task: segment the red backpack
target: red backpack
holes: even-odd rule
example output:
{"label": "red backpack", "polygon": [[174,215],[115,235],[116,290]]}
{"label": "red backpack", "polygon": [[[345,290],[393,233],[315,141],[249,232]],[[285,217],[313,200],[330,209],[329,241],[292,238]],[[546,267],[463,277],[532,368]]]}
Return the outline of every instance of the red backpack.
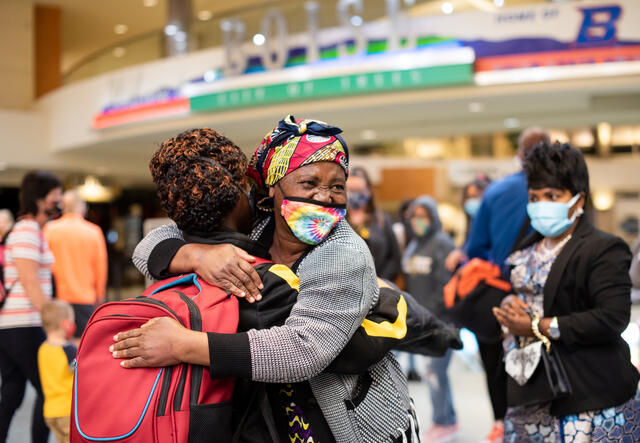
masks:
{"label": "red backpack", "polygon": [[124,369],[108,350],[116,333],[139,327],[153,317],[167,316],[174,318],[191,330],[226,333],[236,332],[238,323],[238,300],[221,289],[208,284],[193,273],[159,282],[149,287],[140,297],[104,304],[96,310],[89,321],[78,348],[73,391],[70,438],[72,442],[169,442],[174,443],[191,442],[230,441],[232,433],[231,422],[231,400],[234,388],[234,379],[211,379],[207,367],[185,364],[162,368],[146,368]]}

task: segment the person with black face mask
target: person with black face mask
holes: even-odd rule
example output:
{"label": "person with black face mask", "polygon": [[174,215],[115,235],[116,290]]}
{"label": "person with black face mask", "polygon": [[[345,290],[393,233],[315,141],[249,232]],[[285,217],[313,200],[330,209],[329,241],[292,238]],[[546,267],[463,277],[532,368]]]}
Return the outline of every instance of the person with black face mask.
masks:
{"label": "person with black face mask", "polygon": [[46,338],[41,326],[40,311],[45,302],[51,298],[52,292],[51,267],[54,259],[42,232],[42,227],[52,218],[59,214],[58,208],[62,197],[62,186],[57,177],[47,171],[31,171],[24,176],[19,195],[20,208],[18,220],[6,240],[4,277],[8,295],[0,311],[0,373],[2,380],[0,395],[0,442],[6,440],[12,417],[22,402],[27,379],[33,385],[37,394],[32,420],[31,437],[33,442],[47,442],[49,433],[43,417],[43,396],[38,371],[37,358],[38,348]]}
{"label": "person with black face mask", "polygon": [[366,171],[359,167],[353,167],[347,182],[347,191],[348,205],[347,220],[352,227],[365,241],[373,257],[377,275],[382,278],[393,281],[397,278],[401,271],[401,252],[393,230],[391,221],[388,215],[376,208],[370,179]]}

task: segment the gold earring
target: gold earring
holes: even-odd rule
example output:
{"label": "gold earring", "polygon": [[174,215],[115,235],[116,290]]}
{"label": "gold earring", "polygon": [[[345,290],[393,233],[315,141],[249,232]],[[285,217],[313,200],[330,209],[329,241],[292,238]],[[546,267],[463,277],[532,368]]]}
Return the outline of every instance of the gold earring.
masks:
{"label": "gold earring", "polygon": [[267,196],[259,200],[256,205],[261,211],[269,212],[273,212],[273,198]]}

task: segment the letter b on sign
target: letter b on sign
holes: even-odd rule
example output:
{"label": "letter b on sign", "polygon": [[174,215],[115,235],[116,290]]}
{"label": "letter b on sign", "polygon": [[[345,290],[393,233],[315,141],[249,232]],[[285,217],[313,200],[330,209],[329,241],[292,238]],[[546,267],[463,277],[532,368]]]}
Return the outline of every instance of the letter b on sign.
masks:
{"label": "letter b on sign", "polygon": [[577,44],[589,44],[610,42],[616,38],[616,22],[621,14],[621,8],[618,6],[609,6],[607,7],[587,8],[581,9],[584,17],[577,39]]}

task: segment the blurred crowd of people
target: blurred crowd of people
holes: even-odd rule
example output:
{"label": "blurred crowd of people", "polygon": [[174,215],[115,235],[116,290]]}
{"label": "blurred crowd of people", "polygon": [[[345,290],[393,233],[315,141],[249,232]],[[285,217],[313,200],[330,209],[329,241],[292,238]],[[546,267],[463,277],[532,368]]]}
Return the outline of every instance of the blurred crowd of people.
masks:
{"label": "blurred crowd of people", "polygon": [[[494,422],[483,442],[554,441],[562,434],[564,441],[591,441],[591,436],[620,435],[625,423],[621,418],[616,431],[615,426],[602,427],[603,420],[611,414],[621,417],[627,411],[640,407],[636,394],[637,373],[629,361],[628,348],[619,336],[629,322],[629,290],[625,247],[618,242],[618,255],[604,248],[602,263],[593,264],[567,286],[554,279],[547,285],[546,276],[554,277],[565,270],[549,273],[556,258],[573,271],[584,252],[570,259],[561,251],[578,247],[570,242],[574,230],[583,234],[586,242],[582,247],[596,247],[599,236],[586,217],[580,218],[589,195],[588,174],[582,154],[568,145],[553,144],[544,128],[532,127],[522,132],[518,140],[517,160],[521,167],[519,171],[493,182],[485,175],[480,175],[463,187],[461,206],[467,218],[467,231],[463,245],[456,248],[450,235],[442,229],[437,203],[429,194],[402,202],[397,223],[390,227],[390,217],[376,209],[371,183],[364,169],[355,168],[347,183],[349,194],[348,220],[369,246],[379,274],[394,279],[434,314],[448,321],[455,322],[443,301],[443,289],[457,271],[472,259],[481,259],[499,266],[502,279],[512,282],[512,293],[493,313],[503,329],[502,339],[478,335],[477,339],[493,413]],[[563,355],[573,386],[572,398],[554,403],[550,399],[535,406],[521,406],[512,401],[505,361],[507,354],[513,350],[514,318],[526,326],[519,331],[531,342],[539,339],[531,331],[532,318],[538,318],[537,328],[556,343],[563,353],[580,349],[585,356]],[[458,422],[447,371],[452,351],[443,356],[428,358],[426,376],[432,404],[432,425],[423,437],[425,441],[451,441],[458,432]],[[581,374],[584,365],[602,366],[611,357],[620,367],[617,380],[595,369],[591,375]],[[632,298],[638,298],[640,238],[634,245],[630,274],[633,281]],[[585,308],[585,300],[568,296],[579,289],[590,294],[593,309],[579,315],[574,312]],[[405,371],[409,380],[421,380],[413,355],[406,358]],[[606,288],[590,274],[596,267],[610,279],[612,287]],[[552,307],[547,299],[558,291],[563,297],[562,306]],[[615,413],[601,406],[610,406],[614,395],[617,399]],[[639,423],[633,417],[625,426],[630,430]],[[618,350],[609,352],[602,348],[604,343]]]}
{"label": "blurred crowd of people", "polygon": [[[495,337],[477,336],[494,422],[489,424],[485,442],[553,441],[586,442],[596,437],[640,439],[640,397],[637,393],[638,373],[630,362],[629,347],[619,336],[629,323],[631,300],[640,301],[640,239],[630,248],[620,239],[595,229],[585,212],[589,196],[588,170],[581,152],[567,144],[554,143],[542,128],[528,128],[518,138],[519,171],[494,181],[481,174],[462,188],[460,206],[468,220],[464,243],[458,248],[443,225],[434,196],[422,195],[402,202],[395,220],[377,206],[372,183],[364,167],[351,168],[346,183],[346,221],[369,247],[378,277],[397,284],[437,317],[456,326],[463,326],[444,303],[445,286],[469,263],[477,258],[498,266],[498,278],[512,286],[507,296],[487,314],[495,326]],[[0,210],[0,261],[4,294],[0,311],[0,442],[5,441],[13,415],[22,402],[27,381],[37,392],[32,419],[31,439],[35,442],[47,442],[50,428],[61,442],[68,441],[73,368],[76,346],[95,307],[104,301],[107,281],[107,251],[102,229],[84,219],[87,206],[73,189],[63,193],[62,184],[52,173],[34,170],[25,176],[20,191],[20,209],[15,220],[10,210]],[[420,381],[424,373],[433,411],[430,426],[422,437],[423,441],[452,441],[460,430],[448,370],[453,352],[450,348],[442,357],[428,357],[425,369],[409,354],[404,370],[409,380]],[[559,373],[571,388],[538,398],[539,368],[527,368],[525,358],[546,360],[552,354],[562,367]]]}
{"label": "blurred crowd of people", "polygon": [[12,213],[4,209],[0,214],[2,233],[2,270],[3,298],[0,310],[0,375],[2,382],[0,390],[0,441],[5,441],[14,414],[22,402],[27,381],[35,388],[36,396],[32,417],[31,436],[32,442],[48,442],[49,427],[61,441],[68,441],[71,400],[72,364],[75,357],[75,347],[95,306],[104,300],[107,276],[107,257],[105,240],[100,228],[84,219],[87,204],[72,190],[63,193],[61,181],[54,174],[44,171],[32,171],[25,175],[20,190],[19,199],[20,209],[14,224]]}

